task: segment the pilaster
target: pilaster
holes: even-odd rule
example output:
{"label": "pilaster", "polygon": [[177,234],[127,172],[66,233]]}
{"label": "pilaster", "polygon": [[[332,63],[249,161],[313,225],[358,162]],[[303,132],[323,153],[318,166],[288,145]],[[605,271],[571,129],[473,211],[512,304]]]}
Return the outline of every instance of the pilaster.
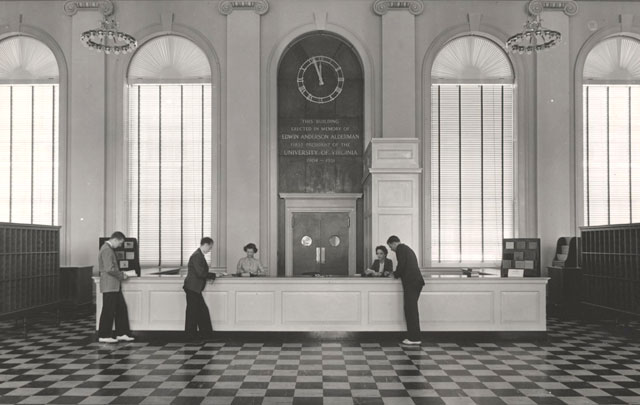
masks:
{"label": "pilaster", "polygon": [[572,71],[568,38],[569,34],[569,18],[577,13],[577,4],[573,1],[542,1],[534,0],[529,3],[528,8],[531,14],[541,16],[544,26],[560,32],[562,36],[560,43],[554,47],[536,54],[537,90],[537,167],[538,235],[541,239],[541,258],[544,275],[555,253],[556,241],[558,237],[572,235],[575,228],[573,211],[575,202],[572,179],[574,175],[573,151],[572,146],[573,139],[572,108],[572,98],[567,96],[573,92],[571,76],[567,73]]}
{"label": "pilaster", "polygon": [[423,12],[424,6],[421,0],[403,1],[376,0],[373,5],[374,12],[381,16],[382,22],[382,131],[383,137],[390,137],[411,138],[416,136],[416,116],[415,111],[416,97],[415,17]]}
{"label": "pilaster", "polygon": [[[419,166],[419,142],[417,138],[395,138],[391,139],[373,138],[366,151],[365,163],[367,172],[364,181],[364,232],[365,242],[364,247],[365,263],[370,262],[375,253],[375,247],[379,245],[386,245],[387,238],[392,235],[397,235],[402,242],[410,246],[418,257],[418,262],[421,263],[420,186],[422,170]],[[390,257],[395,260],[394,256],[390,251]]]}
{"label": "pilaster", "polygon": [[64,6],[64,11],[71,19],[72,32],[69,77],[69,115],[74,118],[68,123],[67,158],[67,233],[69,237],[69,252],[68,265],[92,265],[97,269],[97,242],[100,237],[114,230],[105,228],[105,119],[105,54],[92,51],[84,47],[80,39],[82,33],[98,26],[103,17],[113,13],[113,3],[107,0],[102,1],[67,1]]}
{"label": "pilaster", "polygon": [[[243,255],[243,246],[250,242],[260,245],[260,151],[261,145],[260,130],[260,16],[267,12],[268,4],[266,0],[257,1],[223,1],[219,6],[219,11],[227,17],[227,59],[226,86],[227,90],[226,165],[226,199],[227,215],[226,264],[230,270],[234,270],[237,262]],[[273,276],[277,269],[268,269]]]}

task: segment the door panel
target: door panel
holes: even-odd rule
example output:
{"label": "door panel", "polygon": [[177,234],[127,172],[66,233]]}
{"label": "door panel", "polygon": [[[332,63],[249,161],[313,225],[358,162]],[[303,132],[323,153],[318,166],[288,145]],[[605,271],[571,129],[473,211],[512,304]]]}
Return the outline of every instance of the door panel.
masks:
{"label": "door panel", "polygon": [[[321,241],[325,249],[324,262],[322,265],[322,273],[329,275],[348,275],[349,229],[349,217],[347,213],[325,213],[323,219],[323,240]],[[331,243],[331,238],[334,238],[335,243]]]}
{"label": "door panel", "polygon": [[[325,275],[348,275],[349,229],[349,213],[293,213],[293,270],[293,275],[302,275],[306,273],[319,273]],[[307,239],[304,244],[302,238]]]}
{"label": "door panel", "polygon": [[[316,251],[319,246],[318,241],[322,238],[319,236],[322,220],[321,213],[293,213],[293,275],[300,275],[311,272],[320,272],[319,265],[316,259]],[[307,246],[301,242],[304,237],[310,238],[310,244]]]}

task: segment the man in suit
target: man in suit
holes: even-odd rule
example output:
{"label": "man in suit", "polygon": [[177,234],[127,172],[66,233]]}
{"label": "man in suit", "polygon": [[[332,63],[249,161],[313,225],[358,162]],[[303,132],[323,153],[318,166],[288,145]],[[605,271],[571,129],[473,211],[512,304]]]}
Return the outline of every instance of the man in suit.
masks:
{"label": "man in suit", "polygon": [[[125,280],[129,277],[119,269],[117,258],[114,250],[121,246],[125,239],[125,235],[121,232],[116,231],[112,234],[109,240],[104,243],[100,250],[99,259],[100,288],[103,298],[103,304],[100,317],[99,326],[99,342],[104,343],[115,343],[119,341],[133,341],[129,325],[128,312],[121,288],[121,281]],[[112,328],[115,318],[115,326],[116,338],[112,338]]]}
{"label": "man in suit", "polygon": [[394,275],[395,279],[400,278],[402,283],[404,292],[403,296],[405,317],[407,325],[408,337],[401,342],[406,345],[421,345],[421,335],[418,306],[418,302],[422,289],[425,284],[423,277],[420,271],[415,253],[411,248],[401,242],[397,236],[393,235],[388,238],[387,243],[390,249],[396,253],[397,265]]}
{"label": "man in suit", "polygon": [[215,280],[215,273],[209,273],[209,268],[205,256],[212,248],[215,242],[209,237],[205,237],[201,239],[200,246],[191,256],[188,263],[188,273],[185,279],[183,289],[186,294],[187,305],[186,310],[185,327],[185,331],[189,340],[196,341],[198,340],[197,332],[198,328],[203,338],[208,339],[212,339],[213,333],[211,320],[209,311],[202,294],[206,284],[207,280],[211,281]]}

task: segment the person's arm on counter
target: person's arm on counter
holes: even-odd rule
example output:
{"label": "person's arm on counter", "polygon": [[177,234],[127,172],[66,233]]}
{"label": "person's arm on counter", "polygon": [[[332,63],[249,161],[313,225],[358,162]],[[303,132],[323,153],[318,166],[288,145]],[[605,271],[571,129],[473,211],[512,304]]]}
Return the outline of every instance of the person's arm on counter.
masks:
{"label": "person's arm on counter", "polygon": [[245,268],[244,270],[243,263],[245,258],[242,258],[238,261],[237,266],[237,274],[241,274],[245,273]]}
{"label": "person's arm on counter", "polygon": [[192,255],[188,263],[188,267],[189,271],[193,271],[198,278],[206,279],[209,272],[208,264],[204,255],[201,251],[200,254]]}
{"label": "person's arm on counter", "polygon": [[258,269],[258,273],[262,275],[266,274],[266,270],[265,268],[259,260],[258,261],[258,265],[257,263]]}

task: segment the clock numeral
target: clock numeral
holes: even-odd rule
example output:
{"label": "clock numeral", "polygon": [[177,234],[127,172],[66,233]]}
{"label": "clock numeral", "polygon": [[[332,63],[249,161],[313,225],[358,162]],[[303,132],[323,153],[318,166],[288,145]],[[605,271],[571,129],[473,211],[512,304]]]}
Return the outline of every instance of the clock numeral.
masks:
{"label": "clock numeral", "polygon": [[[308,100],[315,103],[322,104],[330,102],[336,99],[342,92],[345,80],[343,71],[340,65],[330,57],[322,55],[317,55],[309,58],[303,63],[298,70],[296,81],[297,81],[299,92]],[[332,92],[326,96],[320,97],[310,93],[305,84],[305,74],[310,67],[313,66],[318,76],[319,86],[324,86],[323,79],[328,78],[322,74],[322,65],[328,65],[336,76],[337,82]]]}

